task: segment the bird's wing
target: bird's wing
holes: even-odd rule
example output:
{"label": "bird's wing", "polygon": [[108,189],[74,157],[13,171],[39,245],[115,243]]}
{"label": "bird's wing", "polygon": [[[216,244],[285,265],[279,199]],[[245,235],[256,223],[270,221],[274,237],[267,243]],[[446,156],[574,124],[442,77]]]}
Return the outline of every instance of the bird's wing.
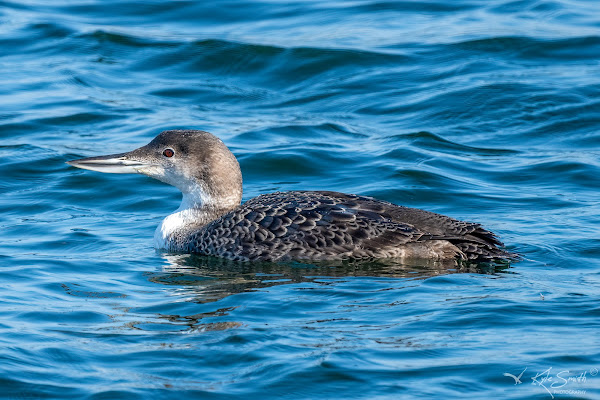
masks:
{"label": "bird's wing", "polygon": [[196,237],[193,245],[208,254],[222,255],[230,258],[236,254],[244,254],[247,259],[275,260],[290,259],[323,259],[345,257],[368,257],[381,256],[380,252],[387,248],[392,248],[421,239],[424,233],[409,224],[394,221],[378,213],[376,209],[362,206],[360,201],[353,201],[326,193],[314,192],[285,192],[258,196],[232,212],[227,214],[207,225]]}

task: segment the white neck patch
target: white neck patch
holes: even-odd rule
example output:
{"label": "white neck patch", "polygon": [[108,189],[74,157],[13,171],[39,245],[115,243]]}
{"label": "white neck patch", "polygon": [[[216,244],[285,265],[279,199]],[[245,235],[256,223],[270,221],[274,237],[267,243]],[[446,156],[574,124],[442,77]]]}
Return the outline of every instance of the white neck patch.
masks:
{"label": "white neck patch", "polygon": [[179,248],[182,244],[178,245],[176,240],[177,236],[177,233],[185,229],[185,227],[192,225],[199,220],[202,219],[203,210],[195,209],[183,209],[167,216],[155,230],[154,239],[155,247],[159,249],[164,249],[170,251],[181,251],[185,249]]}
{"label": "white neck patch", "polygon": [[194,224],[203,219],[204,212],[202,206],[208,204],[212,204],[212,200],[211,196],[207,195],[205,191],[198,187],[193,193],[183,193],[182,201],[178,209],[173,213],[164,218],[155,231],[154,237],[155,247],[159,249],[165,249],[171,251],[180,251],[184,249],[178,247],[176,240],[177,232],[182,230],[186,227]]}
{"label": "white neck patch", "polygon": [[207,222],[207,210],[210,208],[222,209],[233,208],[239,204],[239,198],[233,195],[223,199],[220,198],[216,199],[204,191],[202,187],[198,186],[192,192],[184,193],[179,208],[173,213],[164,218],[155,231],[154,237],[155,247],[159,249],[164,249],[170,251],[185,251],[185,238],[186,228]]}

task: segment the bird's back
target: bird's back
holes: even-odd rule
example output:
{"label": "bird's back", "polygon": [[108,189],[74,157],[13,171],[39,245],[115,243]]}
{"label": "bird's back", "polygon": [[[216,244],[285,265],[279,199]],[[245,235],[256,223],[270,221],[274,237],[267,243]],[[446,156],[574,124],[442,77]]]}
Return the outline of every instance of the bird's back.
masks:
{"label": "bird's back", "polygon": [[261,261],[359,259],[368,258],[429,259],[433,258],[444,260],[455,258],[482,261],[499,258],[511,258],[512,254],[500,249],[501,244],[494,235],[477,224],[459,221],[442,215],[418,209],[404,207],[367,197],[333,192],[295,191],[291,192],[279,192],[258,196],[202,227],[187,239],[189,252],[223,257],[235,260]]}

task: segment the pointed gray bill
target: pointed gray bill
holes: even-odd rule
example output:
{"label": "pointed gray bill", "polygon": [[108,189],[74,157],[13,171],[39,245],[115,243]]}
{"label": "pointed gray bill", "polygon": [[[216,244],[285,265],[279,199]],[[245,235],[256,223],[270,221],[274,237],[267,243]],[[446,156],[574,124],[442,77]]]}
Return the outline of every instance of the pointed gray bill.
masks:
{"label": "pointed gray bill", "polygon": [[72,166],[84,169],[107,173],[139,173],[138,169],[146,167],[150,165],[138,161],[132,160],[127,157],[127,153],[120,153],[122,154],[117,154],[102,156],[92,157],[69,161],[66,163]]}

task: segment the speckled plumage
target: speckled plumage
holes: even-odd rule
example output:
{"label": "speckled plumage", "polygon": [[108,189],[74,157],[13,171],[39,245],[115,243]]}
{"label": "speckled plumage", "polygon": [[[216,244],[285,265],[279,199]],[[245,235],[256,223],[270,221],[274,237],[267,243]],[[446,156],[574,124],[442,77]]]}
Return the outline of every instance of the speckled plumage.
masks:
{"label": "speckled plumage", "polygon": [[246,261],[324,260],[378,258],[416,259],[421,258],[485,260],[507,257],[511,255],[497,247],[501,244],[492,233],[484,229],[478,224],[459,221],[445,216],[417,209],[404,207],[367,197],[331,192],[296,191],[267,194],[253,198],[238,208],[214,220],[182,240],[187,243],[186,251]]}
{"label": "speckled plumage", "polygon": [[403,260],[429,259],[442,260],[456,259],[482,261],[513,258],[514,254],[504,251],[494,234],[482,228],[479,224],[460,221],[441,215],[418,209],[404,207],[367,197],[334,192],[294,191],[261,195],[240,205],[242,194],[242,178],[239,165],[235,157],[222,141],[208,132],[193,130],[172,130],[161,133],[147,145],[127,153],[87,158],[68,162],[73,166],[102,172],[121,173],[141,173],[177,187],[183,194],[181,208],[166,218],[156,230],[155,239],[157,246],[171,251],[196,253],[243,261],[328,260],[392,258]]}

